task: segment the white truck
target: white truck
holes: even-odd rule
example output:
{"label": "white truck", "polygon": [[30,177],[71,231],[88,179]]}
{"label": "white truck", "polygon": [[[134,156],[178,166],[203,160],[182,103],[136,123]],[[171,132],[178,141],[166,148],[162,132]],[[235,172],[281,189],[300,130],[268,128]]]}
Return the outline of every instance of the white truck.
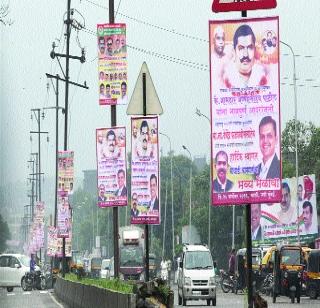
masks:
{"label": "white truck", "polygon": [[138,280],[143,281],[144,279],[145,266],[144,249],[144,231],[142,228],[135,226],[127,226],[119,228],[119,240],[120,260],[120,264],[119,273],[120,279],[129,280]]}
{"label": "white truck", "polygon": [[178,299],[179,305],[186,306],[187,300],[206,300],[208,307],[212,302],[212,306],[216,306],[216,292],[215,275],[211,253],[207,246],[203,245],[185,245],[183,248],[183,252],[178,271]]}

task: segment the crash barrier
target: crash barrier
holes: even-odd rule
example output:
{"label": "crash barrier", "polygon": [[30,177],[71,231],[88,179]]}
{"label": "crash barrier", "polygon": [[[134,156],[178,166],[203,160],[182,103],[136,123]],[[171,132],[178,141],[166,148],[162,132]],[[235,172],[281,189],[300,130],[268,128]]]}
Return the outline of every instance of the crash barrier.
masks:
{"label": "crash barrier", "polygon": [[69,281],[58,277],[54,288],[56,296],[69,306],[69,308],[90,308],[94,307],[105,308],[136,308],[136,294],[126,294],[102,288],[90,285],[85,285],[81,283]]}

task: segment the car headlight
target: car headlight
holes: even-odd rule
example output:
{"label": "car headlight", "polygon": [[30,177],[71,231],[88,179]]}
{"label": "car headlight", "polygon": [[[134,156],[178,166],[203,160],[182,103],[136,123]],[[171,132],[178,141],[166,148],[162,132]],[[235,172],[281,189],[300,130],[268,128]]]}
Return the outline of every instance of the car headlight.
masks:
{"label": "car headlight", "polygon": [[184,280],[184,285],[190,285],[191,287],[191,278],[187,277],[185,277]]}
{"label": "car headlight", "polygon": [[215,277],[213,276],[214,277],[210,277],[209,280],[209,285],[215,285]]}
{"label": "car headlight", "polygon": [[288,278],[288,272],[285,272],[284,275],[285,278]]}

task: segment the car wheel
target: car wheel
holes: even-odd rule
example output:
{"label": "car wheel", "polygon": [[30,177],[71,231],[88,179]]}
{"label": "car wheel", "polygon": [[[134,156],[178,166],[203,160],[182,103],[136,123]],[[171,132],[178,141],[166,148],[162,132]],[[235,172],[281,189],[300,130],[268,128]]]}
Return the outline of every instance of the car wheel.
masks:
{"label": "car wheel", "polygon": [[212,301],[212,306],[216,306],[216,298],[213,298]]}
{"label": "car wheel", "polygon": [[40,288],[41,290],[45,290],[46,288],[46,281],[45,277],[41,277],[40,284]]}
{"label": "car wheel", "polygon": [[14,288],[12,287],[7,287],[7,292],[12,292]]}
{"label": "car wheel", "polygon": [[308,291],[310,299],[317,299],[317,291],[316,286],[312,285],[309,287],[309,291]]}
{"label": "car wheel", "polygon": [[28,288],[25,277],[23,277],[21,281],[21,286],[23,290],[24,291],[28,291]]}

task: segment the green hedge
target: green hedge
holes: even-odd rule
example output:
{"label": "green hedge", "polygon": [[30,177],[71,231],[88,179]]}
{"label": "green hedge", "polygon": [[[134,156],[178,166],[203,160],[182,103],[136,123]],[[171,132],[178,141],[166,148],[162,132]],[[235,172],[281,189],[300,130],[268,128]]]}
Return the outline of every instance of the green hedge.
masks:
{"label": "green hedge", "polygon": [[76,282],[81,283],[87,285],[91,285],[119,292],[126,294],[132,294],[133,292],[133,284],[128,282],[125,282],[121,280],[117,279],[104,279],[98,278],[100,279],[82,278],[80,281],[75,274],[65,274],[65,279],[67,280]]}

